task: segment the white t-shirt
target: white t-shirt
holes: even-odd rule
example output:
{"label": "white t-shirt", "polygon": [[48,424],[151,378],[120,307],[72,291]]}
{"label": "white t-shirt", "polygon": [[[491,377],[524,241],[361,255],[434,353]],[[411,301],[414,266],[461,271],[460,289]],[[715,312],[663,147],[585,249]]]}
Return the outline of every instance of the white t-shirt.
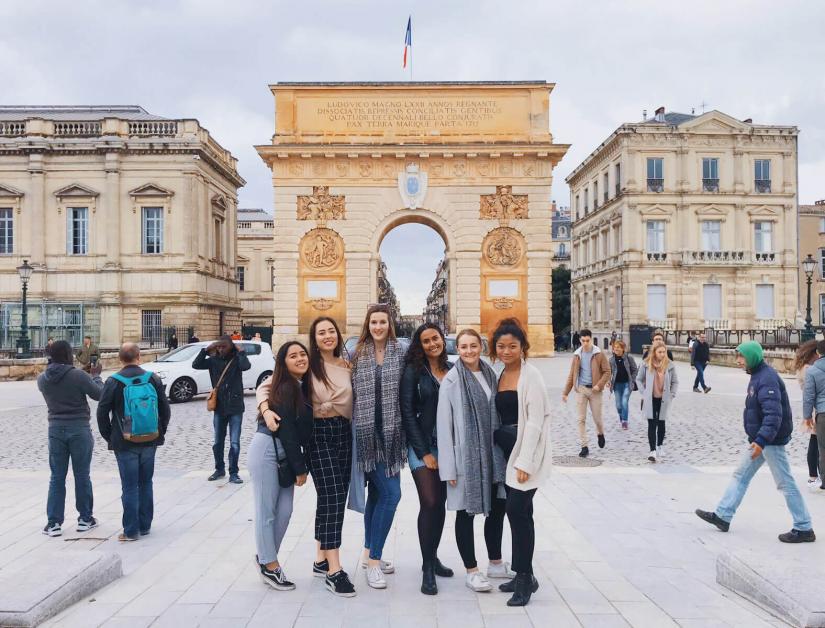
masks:
{"label": "white t-shirt", "polygon": [[473,372],[473,373],[476,378],[489,399],[491,398],[492,392],[487,382],[483,372],[481,370]]}

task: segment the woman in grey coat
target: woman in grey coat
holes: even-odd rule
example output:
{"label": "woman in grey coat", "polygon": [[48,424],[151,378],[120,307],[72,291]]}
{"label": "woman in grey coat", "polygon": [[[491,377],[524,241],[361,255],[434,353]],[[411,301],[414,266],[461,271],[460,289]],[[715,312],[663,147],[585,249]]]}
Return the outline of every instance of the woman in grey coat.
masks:
{"label": "woman in grey coat", "polygon": [[663,443],[665,436],[665,422],[669,411],[670,405],[678,390],[678,378],[674,363],[668,359],[666,345],[661,342],[655,342],[652,347],[637,374],[636,381],[639,390],[643,397],[643,412],[648,421],[648,438],[650,449],[648,460],[655,463],[662,455]]}
{"label": "woman in grey coat", "polygon": [[[493,588],[488,578],[512,578],[516,575],[502,559],[501,549],[506,503],[504,488],[506,463],[503,452],[493,441],[493,435],[500,423],[495,404],[496,375],[488,364],[480,360],[482,343],[479,333],[467,328],[458,334],[456,342],[460,358],[455,367],[444,376],[440,387],[437,414],[437,441],[439,445],[438,467],[441,480],[447,482],[447,509],[457,511],[455,527],[456,541],[467,572],[465,585],[473,591],[489,591]],[[478,571],[474,546],[473,521],[476,514],[485,515],[485,539],[490,563],[486,577]]]}

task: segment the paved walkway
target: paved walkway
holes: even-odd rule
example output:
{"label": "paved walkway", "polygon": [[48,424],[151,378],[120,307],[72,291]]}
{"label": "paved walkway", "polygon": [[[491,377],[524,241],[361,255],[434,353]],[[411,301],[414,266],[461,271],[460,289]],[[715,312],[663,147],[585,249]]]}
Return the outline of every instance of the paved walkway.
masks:
{"label": "paved walkway", "polygon": [[[771,554],[780,562],[799,556],[825,564],[825,542],[789,547],[778,542],[775,535],[790,528],[790,519],[767,471],[759,473],[728,535],[720,533],[692,515],[695,507],[712,508],[728,480],[731,466],[741,448],[741,395],[716,393],[727,386],[744,390],[744,375],[719,368],[711,395],[681,394],[684,405],[669,435],[670,452],[664,464],[642,465],[634,433],[608,432],[608,448],[598,454],[606,464],[588,469],[558,467],[536,500],[537,541],[535,565],[542,586],[527,609],[509,609],[502,593],[475,594],[465,587],[461,576],[439,580],[439,596],[420,595],[420,561],[416,530],[417,499],[409,471],[403,471],[403,498],[385,552],[398,566],[385,591],[370,590],[356,564],[363,533],[361,515],[347,513],[343,558],[359,592],[355,599],[334,599],[309,572],[314,553],[313,526],[315,495],[311,483],[296,491],[295,512],[281,553],[286,572],[299,588],[293,592],[274,592],[260,581],[253,564],[252,506],[251,487],[204,481],[210,470],[202,401],[173,407],[178,447],[163,447],[156,474],[156,517],[151,536],[125,546],[113,540],[120,529],[119,483],[108,453],[99,447],[94,467],[95,513],[102,525],[84,536],[71,531],[56,540],[41,535],[47,480],[44,457],[30,446],[42,424],[29,437],[10,446],[4,437],[14,431],[8,423],[18,411],[0,410],[0,467],[5,468],[0,486],[0,569],[26,553],[47,555],[65,549],[95,548],[118,552],[124,559],[124,577],[43,625],[55,627],[142,626],[357,626],[513,626],[755,627],[785,625],[715,583],[715,558],[722,549],[753,549]],[[449,513],[440,556],[459,573],[460,562],[453,535],[454,516]],[[571,409],[560,406],[560,419],[554,430],[556,455],[567,453]],[[558,392],[567,359],[539,361],[554,395]],[[825,520],[825,494],[806,495],[816,527]],[[696,449],[708,462],[693,462],[688,443],[696,433],[707,437]],[[804,457],[796,443],[796,476],[804,482]],[[476,542],[481,568],[486,566],[480,522]],[[42,407],[16,419],[24,432],[26,417],[42,416]],[[724,414],[705,417],[702,404],[719,408]],[[67,521],[73,518],[71,481],[68,488]],[[505,529],[505,556],[509,555],[509,528]],[[194,448],[186,449],[184,435],[188,435]]]}

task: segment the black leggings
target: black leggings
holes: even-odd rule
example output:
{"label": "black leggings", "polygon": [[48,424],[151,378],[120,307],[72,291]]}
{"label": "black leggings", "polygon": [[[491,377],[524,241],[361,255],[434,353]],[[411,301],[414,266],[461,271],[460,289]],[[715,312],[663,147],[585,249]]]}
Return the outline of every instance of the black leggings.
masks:
{"label": "black leggings", "polygon": [[648,439],[651,452],[655,451],[657,447],[662,445],[665,438],[665,420],[659,419],[662,402],[661,398],[652,397],[652,403],[653,419],[648,419]]}
{"label": "black leggings", "polygon": [[537,489],[523,491],[510,487],[507,492],[506,512],[510,525],[512,537],[512,567],[515,572],[521,574],[533,574],[533,569],[532,563],[535,545],[535,529],[533,515],[533,498]]}
{"label": "black leggings", "polygon": [[[507,500],[500,498],[494,498],[490,515],[485,518],[484,529],[485,542],[489,560],[494,561],[501,560],[502,556],[501,548]],[[456,512],[455,530],[456,542],[463,562],[466,569],[473,569],[477,567],[475,552],[473,526],[474,515],[470,515],[464,509]]]}
{"label": "black leggings", "polygon": [[818,440],[816,435],[812,434],[810,437],[807,454],[807,460],[809,471],[809,477],[818,477],[818,472],[819,453],[818,450]]}
{"label": "black leggings", "polygon": [[413,471],[413,476],[419,496],[420,508],[417,523],[418,535],[423,562],[434,561],[437,556],[437,550],[441,539],[446,513],[446,483],[441,481],[438,471],[423,467]]}

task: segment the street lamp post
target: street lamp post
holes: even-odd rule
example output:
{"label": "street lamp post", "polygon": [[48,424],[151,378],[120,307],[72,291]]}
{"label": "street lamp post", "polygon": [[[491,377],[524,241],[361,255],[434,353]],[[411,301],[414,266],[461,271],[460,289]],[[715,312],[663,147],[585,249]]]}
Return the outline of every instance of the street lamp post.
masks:
{"label": "street lamp post", "polygon": [[801,334],[803,343],[804,342],[815,338],[815,333],[812,326],[811,305],[811,293],[812,279],[817,263],[810,253],[802,262],[803,269],[806,276],[807,290],[806,313],[804,332]]}
{"label": "street lamp post", "polygon": [[17,358],[31,358],[31,353],[30,340],[28,336],[27,297],[27,286],[33,271],[33,267],[29,265],[27,260],[24,260],[22,266],[16,267],[22,283],[22,316],[20,337],[17,342]]}

